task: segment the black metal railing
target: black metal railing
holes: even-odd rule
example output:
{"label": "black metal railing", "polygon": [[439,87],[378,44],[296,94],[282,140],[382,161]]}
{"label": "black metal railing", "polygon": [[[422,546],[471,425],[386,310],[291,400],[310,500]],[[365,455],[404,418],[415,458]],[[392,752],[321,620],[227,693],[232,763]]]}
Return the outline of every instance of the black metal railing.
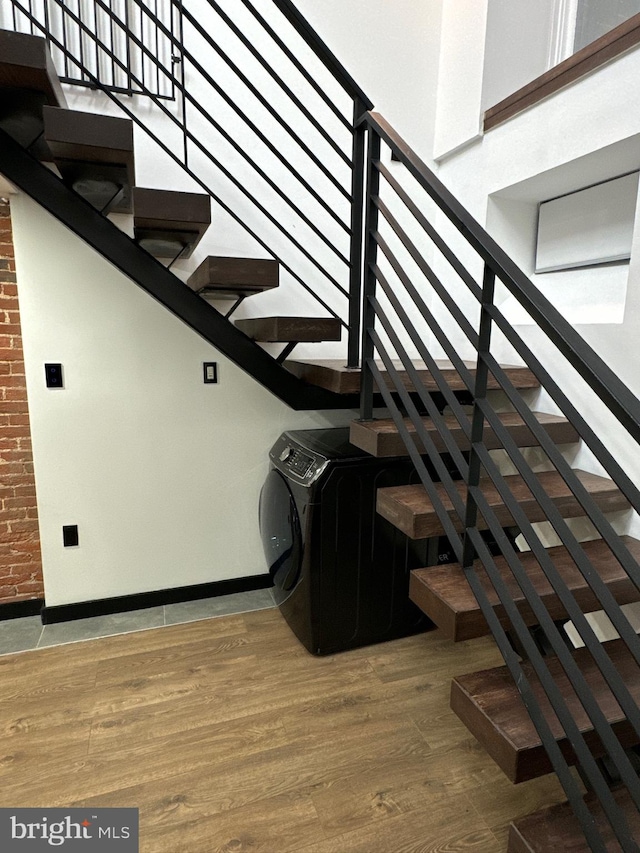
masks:
{"label": "black metal railing", "polygon": [[[348,363],[354,367],[362,359],[362,418],[371,419],[375,390],[383,396],[518,688],[593,851],[605,850],[576,780],[514,651],[514,645],[526,655],[573,749],[583,779],[594,790],[624,851],[639,849],[610,791],[609,781],[587,744],[481,533],[488,529],[536,618],[616,772],[640,809],[640,786],[632,762],[587,686],[562,632],[528,578],[515,546],[483,494],[483,477],[492,482],[639,740],[640,712],[633,696],[546,551],[539,527],[532,524],[512,494],[502,463],[483,441],[490,428],[502,443],[503,453],[538,502],[548,524],[590,586],[636,665],[640,663],[640,641],[620,607],[590,562],[578,538],[542,486],[531,461],[503,426],[491,386],[499,386],[504,401],[521,417],[611,553],[640,591],[640,569],[612,524],[539,423],[501,365],[505,351],[529,367],[577,431],[588,449],[636,511],[640,508],[640,491],[583,409],[556,378],[559,363],[603,411],[630,447],[640,441],[640,403],[380,116],[370,112],[372,104],[289,0],[274,0],[260,12],[251,0],[234,0],[232,15],[215,0],[167,0],[169,19],[148,2],[129,0],[125,13],[115,0],[42,0],[11,0],[13,27],[46,36],[65,79],[99,90],[147,133],[166,162],[207,192],[255,250],[278,259],[290,285],[342,322],[348,333]],[[546,347],[534,348],[514,329],[495,296],[504,290],[528,313]],[[439,358],[452,364],[474,404],[470,413],[448,382]],[[458,472],[446,466],[422,421],[424,412],[432,419]],[[470,454],[460,449],[445,421],[441,400],[448,406],[469,441]],[[482,578],[487,577],[507,615],[508,628],[494,612]],[[421,383],[420,368],[426,367],[438,388],[440,401]],[[438,489],[423,459],[426,449],[438,477]],[[454,512],[445,509],[440,489],[445,490]],[[400,368],[408,374],[413,394],[403,384]],[[416,439],[408,431],[406,415],[412,421]]]}
{"label": "black metal railing", "polygon": [[[53,0],[25,0],[21,7],[14,4],[11,10],[12,29],[46,37],[61,80],[74,85],[94,87],[99,79],[101,88],[127,95],[141,94],[150,90],[157,98],[175,99],[174,65],[181,60],[172,50],[181,28],[181,0],[106,0],[103,6],[88,0],[66,0],[65,4]],[[153,62],[143,55],[133,37],[143,41],[153,50]],[[142,87],[134,85],[133,74],[141,79]],[[59,50],[57,43],[65,45],[69,51]],[[162,24],[162,32],[156,21]]]}
{"label": "black metal railing", "polygon": [[[520,415],[546,455],[547,463],[570,489],[593,527],[639,591],[640,569],[624,543],[561,452],[540,425],[496,356],[508,350],[532,370],[564,415],[573,423],[585,445],[636,511],[640,508],[640,491],[600,435],[554,378],[563,361],[574,374],[574,385],[590,389],[592,417],[598,412],[597,401],[629,443],[631,456],[640,436],[640,402],[607,366],[380,116],[370,112],[363,120],[370,132],[368,167],[364,307],[362,419],[371,419],[374,387],[378,387],[402,435],[428,495],[516,683],[543,744],[594,852],[606,849],[573,774],[513,647],[527,657],[572,747],[583,781],[594,791],[623,851],[639,850],[610,789],[610,779],[594,756],[547,664],[547,660],[522,615],[481,531],[489,530],[544,634],[546,649],[556,656],[616,773],[640,809],[640,782],[632,761],[595,698],[575,660],[566,637],[528,577],[515,546],[483,492],[484,483],[492,483],[565,610],[636,736],[640,739],[640,711],[631,692],[546,550],[541,528],[531,522],[516,499],[503,472],[506,459],[514,467],[541,508],[548,525],[574,561],[625,644],[633,666],[640,664],[640,640],[603,580],[591,564],[575,532],[542,486],[526,451],[518,447],[499,418],[498,409],[506,404]],[[498,308],[497,288],[515,298],[533,320],[545,344],[539,352],[553,352],[549,368]],[[465,455],[452,437],[440,407],[422,383],[419,368],[427,368],[469,442],[470,454]],[[424,412],[432,419],[466,486],[462,492],[443,462],[423,423]],[[474,400],[471,413],[461,405],[434,353],[448,359]],[[507,625],[496,615],[482,580],[488,578],[508,618]],[[491,429],[502,444],[501,460],[484,443],[485,429]],[[423,447],[435,465],[440,486],[436,485],[422,459]],[[398,359],[417,393],[409,395],[398,372]],[[460,354],[473,354],[474,370]],[[449,511],[443,502],[443,488],[454,510]],[[498,397],[489,389],[497,385],[503,393]],[[412,422],[415,438],[410,435],[406,418]]]}
{"label": "black metal railing", "polygon": [[[13,27],[46,36],[63,78],[99,90],[150,136],[169,164],[178,164],[196,186],[209,194],[226,216],[226,231],[238,226],[251,239],[247,253],[278,259],[286,286],[304,290],[310,303],[318,303],[348,331],[347,360],[350,366],[358,365],[365,129],[356,122],[373,105],[289,0],[272,0],[268,15],[249,0],[236,0],[232,16],[215,0],[199,4],[185,0],[164,0],[162,16],[155,1],[136,0],[121,7],[117,0],[74,0],[46,0],[44,6],[31,0],[11,0]],[[148,106],[140,111],[131,96],[145,96]]]}

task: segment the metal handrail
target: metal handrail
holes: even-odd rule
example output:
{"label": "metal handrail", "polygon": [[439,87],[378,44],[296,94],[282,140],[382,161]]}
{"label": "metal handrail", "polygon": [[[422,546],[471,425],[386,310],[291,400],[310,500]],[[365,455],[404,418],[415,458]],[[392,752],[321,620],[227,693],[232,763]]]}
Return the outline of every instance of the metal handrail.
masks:
{"label": "metal handrail", "polygon": [[293,25],[296,30],[304,39],[307,44],[352,98],[360,101],[365,110],[372,110],[374,105],[349,73],[306,19],[300,12],[291,0],[271,0],[274,4]]}
{"label": "metal handrail", "polygon": [[[216,0],[207,0],[209,8],[244,47],[247,56],[255,59],[294,106],[308,126],[329,148],[345,172],[339,179],[334,168],[305,141],[305,135],[288,122],[237,63],[210,34],[190,10],[188,0],[181,0],[175,4],[181,15],[177,33],[170,29],[145,4],[137,4],[157,33],[171,45],[177,69],[170,82],[182,103],[181,113],[176,114],[145,83],[144,73],[127,66],[125,57],[116,55],[107,41],[62,0],[44,0],[45,20],[40,20],[31,0],[11,0],[13,6],[35,29],[43,33],[67,63],[76,66],[87,84],[103,91],[233,217],[301,287],[348,331],[348,365],[358,365],[364,143],[365,129],[355,127],[355,120],[372,104],[311,27],[286,2],[273,4],[292,26],[294,35],[314,52],[352,102],[353,116],[344,115],[344,104],[338,108],[299,61],[294,52],[248,0],[237,0],[253,15],[296,72],[311,85],[352,136],[341,145],[324,125],[315,108],[308,108],[294,82],[287,81],[242,32]],[[216,55],[307,158],[315,177],[307,176],[209,72],[199,46],[197,57],[181,39],[186,25],[205,48]],[[110,67],[128,79],[136,92],[149,98],[157,110],[183,132],[184,157],[180,159],[112,87],[102,85],[99,74],[84,62],[89,44],[97,55],[109,57]],[[260,163],[234,129],[230,133],[185,83],[185,68],[192,70],[234,113],[248,133],[253,134],[276,164],[297,182],[301,192],[287,190],[278,176]],[[190,115],[207,123],[256,174],[260,186],[254,191],[253,182],[241,181],[210,146],[202,143],[202,129],[194,134]],[[195,151],[222,174],[235,197],[249,201],[259,215],[253,225],[234,209],[236,201],[227,204],[199,167],[195,171],[188,159],[189,149]],[[136,32],[129,31],[109,0],[94,0],[98,11],[130,48],[151,68],[158,66],[158,57]],[[48,30],[47,11],[51,4],[76,35],[79,50],[69,41],[62,40]],[[287,207],[305,228],[299,237],[270,207],[265,190]],[[345,211],[338,210],[317,182],[315,173],[345,199]],[[346,299],[346,306],[333,306],[318,284]],[[305,202],[306,198],[331,221],[333,232],[327,229]],[[347,253],[339,237],[343,233],[350,246]]]}
{"label": "metal handrail", "polygon": [[[480,531],[486,528],[494,539],[549,645],[636,806],[640,811],[640,783],[633,765],[577,666],[562,634],[527,575],[516,548],[484,494],[482,476],[489,478],[578,632],[604,680],[640,740],[640,709],[563,579],[484,442],[484,427],[490,427],[635,659],[640,665],[640,640],[515,441],[510,436],[487,396],[490,375],[495,379],[538,442],[632,582],[640,590],[640,569],[631,554],[491,353],[492,328],[500,330],[577,429],[633,507],[640,511],[640,491],[495,304],[494,295],[497,279],[529,313],[550,342],[598,396],[633,440],[640,440],[640,402],[578,334],[382,117],[369,112],[361,121],[369,133],[365,275],[363,365],[361,418],[372,418],[374,385],[378,387],[414,462],[421,481],[522,696],[532,720],[593,850],[604,851],[605,847],[511,643],[525,653],[575,753],[581,773],[597,797],[624,851],[638,850],[604,776],[573,716],[508,588]],[[400,172],[387,168],[381,160],[381,143],[389,147],[395,160],[454,226],[485,266],[482,286],[400,180]],[[407,335],[471,444],[468,459],[456,445],[437,406],[424,387],[398,332]],[[456,370],[474,401],[471,419],[463,409],[416,326],[417,318],[425,324]],[[457,301],[455,293],[425,257],[424,236],[449,267],[463,291],[478,302],[478,317],[473,321]],[[440,455],[422,423],[417,404],[430,415],[465,487],[442,464],[436,467],[438,486],[420,456],[426,450],[432,463]],[[429,304],[427,293],[433,293],[460,337],[477,352],[475,374],[464,364],[457,345]],[[479,575],[478,558],[507,617],[510,634],[495,613]],[[392,358],[399,359],[417,393],[412,398],[399,377]],[[399,218],[382,197],[381,188],[388,187],[404,214]],[[426,285],[419,287],[402,258],[418,269]],[[391,389],[385,383],[375,357],[386,367]],[[406,414],[413,423],[414,439],[404,424]],[[451,507],[443,505],[443,491]]]}
{"label": "metal handrail", "polygon": [[369,112],[360,119],[387,143],[395,155],[459,231],[517,299],[543,331],[552,335],[555,343],[572,365],[596,392],[634,439],[640,441],[640,402],[540,291],[453,195],[383,117],[376,113]]}

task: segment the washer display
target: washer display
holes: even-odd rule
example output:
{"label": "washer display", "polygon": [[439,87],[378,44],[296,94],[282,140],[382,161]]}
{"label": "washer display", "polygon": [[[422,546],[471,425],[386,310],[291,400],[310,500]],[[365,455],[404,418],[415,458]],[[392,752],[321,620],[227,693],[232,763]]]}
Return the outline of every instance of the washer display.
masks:
{"label": "washer display", "polygon": [[409,572],[414,568],[432,563],[434,542],[412,541],[375,512],[377,488],[414,483],[416,476],[412,463],[407,458],[375,459],[348,442],[349,428],[284,432],[270,451],[271,467],[260,496],[260,532],[278,606],[297,637],[312,654],[324,654],[412,634],[432,625],[408,598]]}

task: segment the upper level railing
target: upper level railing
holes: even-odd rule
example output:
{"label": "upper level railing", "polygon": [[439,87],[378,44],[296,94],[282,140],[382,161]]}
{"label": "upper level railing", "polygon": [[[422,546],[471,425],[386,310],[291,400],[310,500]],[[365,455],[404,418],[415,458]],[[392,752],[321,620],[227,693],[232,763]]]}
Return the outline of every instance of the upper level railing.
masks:
{"label": "upper level railing", "polygon": [[[11,20],[2,24],[46,37],[63,80],[99,90],[149,135],[169,165],[177,164],[190,179],[190,187],[207,191],[224,215],[222,255],[233,242],[229,236],[239,225],[249,253],[279,260],[284,288],[305,291],[305,297],[291,297],[312,307],[317,302],[348,331],[348,364],[358,364],[363,194],[364,130],[356,121],[373,104],[289,0],[272,0],[267,9],[249,0],[59,0],[11,0]],[[140,110],[135,99],[146,99]]]}
{"label": "upper level railing", "polygon": [[[481,531],[490,531],[571,686],[636,806],[640,809],[640,785],[637,772],[579,670],[561,630],[527,576],[519,555],[482,491],[483,480],[494,484],[528,547],[535,556],[628,721],[640,738],[640,709],[544,547],[551,530],[568,551],[628,649],[632,660],[640,664],[640,639],[582,549],[576,529],[564,519],[536,476],[534,460],[510,438],[497,413],[505,402],[522,417],[546,455],[546,469],[556,470],[576,497],[593,526],[588,537],[600,536],[636,587],[640,590],[640,569],[606,515],[596,505],[558,447],[549,438],[500,364],[507,349],[534,372],[542,385],[637,512],[640,507],[640,491],[608,446],[624,432],[632,458],[637,458],[640,435],[640,402],[607,366],[380,116],[370,112],[363,120],[370,130],[366,234],[362,418],[371,418],[374,384],[380,389],[476,597],[593,851],[606,850],[581,792],[521,666],[514,646],[527,656],[575,752],[582,777],[595,792],[624,851],[638,850],[602,771],[568,707],[564,689],[557,684],[524,619]],[[563,362],[574,370],[576,384],[590,388],[592,418],[598,418],[598,402],[612,430],[606,441],[554,378]],[[420,380],[415,361],[427,367],[470,444],[470,455],[465,455],[452,437],[439,408]],[[507,291],[533,319],[544,346],[535,353],[498,307]],[[547,519],[547,525],[531,524],[505,480],[505,462],[519,473]],[[423,425],[419,405],[431,416],[467,488],[461,492]],[[472,413],[461,405],[438,364],[435,353],[451,361],[474,400]],[[455,512],[451,517],[423,461],[421,444],[426,449]],[[508,630],[495,613],[485,584],[487,577],[509,619]],[[399,359],[418,392],[420,404],[406,391],[396,368]],[[490,452],[482,439],[486,428],[493,430],[505,451]],[[496,380],[503,392],[498,401],[489,389]],[[382,361],[392,380],[389,388],[379,369]],[[407,429],[406,413],[414,424],[415,440]],[[474,371],[462,357],[473,354]]]}
{"label": "upper level railing", "polygon": [[[61,80],[74,85],[93,87],[97,78],[102,88],[127,95],[144,94],[147,90],[160,98],[175,99],[174,66],[180,59],[174,51],[174,44],[179,38],[181,23],[180,0],[153,0],[149,3],[142,3],[137,0],[105,0],[104,4],[74,0],[59,4],[53,0],[25,0],[21,5],[13,4],[11,11],[11,22],[14,30],[46,36]],[[137,46],[134,39],[142,40],[153,49],[153,61],[149,60]],[[135,86],[133,75],[140,78],[142,87]],[[56,42],[64,45],[67,50],[56,48]],[[147,7],[153,10],[153,17],[148,16]]]}

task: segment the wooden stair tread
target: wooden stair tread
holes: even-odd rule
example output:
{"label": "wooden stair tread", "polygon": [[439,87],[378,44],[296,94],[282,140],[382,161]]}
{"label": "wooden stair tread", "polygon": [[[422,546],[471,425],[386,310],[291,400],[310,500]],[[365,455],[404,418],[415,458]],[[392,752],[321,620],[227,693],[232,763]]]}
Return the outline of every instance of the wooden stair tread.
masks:
{"label": "wooden stair tread", "polygon": [[288,317],[276,316],[278,317],[249,318],[236,321],[235,326],[254,340],[265,342],[305,342],[338,341],[341,337],[341,326],[340,321],[334,318]]}
{"label": "wooden stair tread", "polygon": [[[446,637],[456,642],[491,634],[463,570],[458,563],[413,570],[410,581],[410,598],[443,632]],[[593,566],[616,600],[621,605],[640,600],[640,593],[603,541],[595,540],[581,544]],[[602,609],[598,599],[564,547],[558,546],[548,549],[548,555],[584,613]],[[529,552],[518,555],[525,570],[554,621],[567,618],[566,612],[534,555]],[[509,590],[511,598],[516,604],[527,625],[534,625],[538,622],[513,576],[504,557],[494,557],[497,567]],[[481,563],[477,560],[475,568],[487,596],[503,625],[509,627],[509,621],[495,591]],[[634,558],[640,563],[640,541],[624,535],[622,540]]]}
{"label": "wooden stair tread", "polygon": [[37,36],[0,29],[0,89],[2,93],[0,100],[0,127],[21,145],[30,147],[30,152],[42,160],[49,160],[51,156],[46,144],[40,135],[42,131],[42,112],[45,105],[66,107],[66,100],[49,51],[45,39]]}
{"label": "wooden stair tread", "polygon": [[[510,673],[506,666],[463,675],[453,679],[451,689],[451,708],[511,780],[516,783],[552,772],[551,764]],[[640,741],[628,722],[587,649],[577,649],[573,655],[602,711],[625,747],[630,747]],[[594,754],[601,755],[603,750],[598,737],[594,734],[591,722],[574,692],[557,657],[548,657],[547,665],[576,723]],[[615,640],[602,644],[637,704],[640,700],[640,671],[623,641]],[[575,757],[562,728],[530,663],[525,661],[522,666],[544,715],[568,762],[575,763]]]}
{"label": "wooden stair tread", "polygon": [[[591,848],[588,844],[571,806],[568,802],[548,807],[512,823],[510,827],[508,847],[508,853],[551,853],[556,850],[565,853],[590,853]],[[620,853],[621,848],[605,815],[599,802],[594,794],[587,794],[584,800],[594,819],[608,853]],[[612,791],[615,802],[624,815],[632,837],[636,842],[640,842],[640,814],[626,788],[622,788]]]}
{"label": "wooden stair tread", "polygon": [[279,265],[277,261],[268,259],[237,258],[208,256],[187,280],[187,286],[206,297],[245,297],[279,287]]}
{"label": "wooden stair tread", "polygon": [[[419,539],[442,535],[445,531],[422,484],[379,489],[377,495],[377,511],[412,539]],[[575,474],[604,513],[628,508],[628,503],[617,487],[611,480],[584,471],[574,470]],[[583,509],[561,476],[554,471],[535,474],[540,484],[565,518],[585,515]],[[511,475],[504,477],[513,494],[531,522],[546,521],[546,516],[520,476]],[[484,483],[483,492],[494,511],[502,527],[512,526],[514,522],[492,481],[488,479]],[[442,483],[437,483],[436,488],[444,506],[457,529],[463,529]],[[466,486],[461,480],[455,485],[462,499],[466,501]],[[486,525],[483,518],[478,516],[478,529],[485,529]]]}
{"label": "wooden stair tread", "polygon": [[49,150],[64,181],[101,210],[121,187],[120,197],[109,209],[117,212],[132,213],[132,188],[135,183],[133,122],[128,119],[45,106],[43,110],[44,134]]}
{"label": "wooden stair tread", "polygon": [[[174,257],[174,247],[182,245],[181,259],[190,257],[195,247],[211,223],[211,199],[206,194],[133,187],[134,224],[134,237],[140,244],[157,257]],[[167,244],[165,249],[161,244]]]}
{"label": "wooden stair tread", "polygon": [[[350,442],[356,446],[376,457],[407,456],[408,452],[393,420],[389,418],[370,421],[352,421],[350,428]],[[533,412],[535,418],[556,444],[573,442],[579,440],[579,435],[573,426],[566,418],[550,414]],[[520,447],[538,445],[537,441],[518,413],[508,412],[497,415],[508,430],[511,436]],[[458,447],[465,449],[469,448],[469,442],[455,415],[449,415],[444,420]],[[443,440],[431,418],[425,417],[422,422],[439,452],[444,452],[446,448]],[[484,441],[489,450],[503,447],[492,429],[485,427]],[[418,438],[413,422],[407,418],[403,422],[421,452],[425,452]]]}
{"label": "wooden stair tread", "polygon": [[[308,382],[336,393],[345,394],[360,393],[360,370],[346,367],[342,359],[319,359],[317,360],[287,360],[284,364],[289,371]],[[519,389],[538,388],[540,383],[528,368],[504,365],[505,370],[511,382]],[[447,360],[438,360],[437,364],[447,375],[447,380],[452,390],[463,391],[467,390],[458,373]],[[429,392],[439,390],[435,381],[421,361],[415,363],[422,381]],[[406,387],[412,390],[413,386],[398,361],[396,362]],[[494,390],[500,387],[490,374],[488,386]],[[475,362],[464,362],[471,372],[475,374]],[[379,365],[383,373],[387,372]]]}
{"label": "wooden stair tread", "polygon": [[44,38],[37,36],[6,30],[0,30],[0,87],[41,92],[46,96],[46,103],[56,106],[66,106],[66,100],[51,56]]}

